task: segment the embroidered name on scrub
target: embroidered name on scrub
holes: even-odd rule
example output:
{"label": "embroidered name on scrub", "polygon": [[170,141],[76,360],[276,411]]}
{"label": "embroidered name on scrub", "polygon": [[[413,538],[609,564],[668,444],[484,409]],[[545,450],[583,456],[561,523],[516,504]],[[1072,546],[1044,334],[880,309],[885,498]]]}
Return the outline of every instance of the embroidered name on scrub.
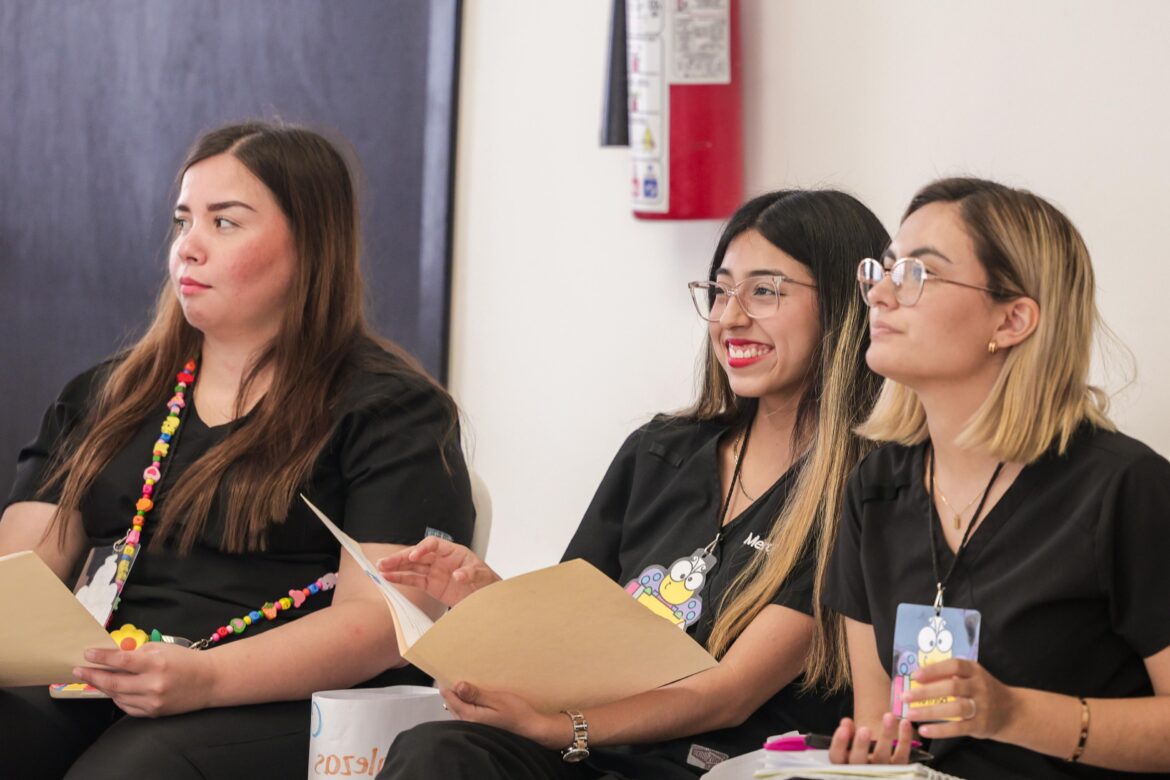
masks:
{"label": "embroidered name on scrub", "polygon": [[743,543],[745,545],[753,548],[757,550],[761,550],[767,552],[771,552],[772,544],[766,541],[758,534],[751,533],[749,532]]}
{"label": "embroidered name on scrub", "polygon": [[702,598],[698,595],[705,584],[706,576],[717,564],[711,549],[714,543],[707,548],[698,548],[691,555],[677,559],[668,570],[658,565],[648,566],[636,579],[629,582],[625,589],[641,604],[685,630],[697,621],[702,611]]}

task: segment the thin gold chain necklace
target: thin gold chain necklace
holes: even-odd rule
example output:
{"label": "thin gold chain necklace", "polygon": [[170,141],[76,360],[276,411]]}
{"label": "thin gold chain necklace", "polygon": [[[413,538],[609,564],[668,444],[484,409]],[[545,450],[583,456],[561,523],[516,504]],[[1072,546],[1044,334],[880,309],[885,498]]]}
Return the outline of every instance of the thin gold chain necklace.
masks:
{"label": "thin gold chain necklace", "polygon": [[[943,493],[936,483],[933,484],[934,492],[952,515],[953,526],[955,530],[959,530],[961,527],[962,516],[982,497],[982,493],[977,495],[961,509],[956,511],[953,506]],[[934,463],[934,456],[932,451],[931,456],[931,462]]]}

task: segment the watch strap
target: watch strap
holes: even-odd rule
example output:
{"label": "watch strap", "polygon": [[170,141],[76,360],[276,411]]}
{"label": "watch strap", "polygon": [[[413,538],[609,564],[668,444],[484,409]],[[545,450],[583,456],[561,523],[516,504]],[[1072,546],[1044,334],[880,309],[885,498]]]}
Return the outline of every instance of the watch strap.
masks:
{"label": "watch strap", "polygon": [[588,737],[588,724],[584,716],[580,711],[562,710],[562,713],[569,717],[573,728],[572,742],[562,751],[562,759],[567,762],[573,763],[581,761],[589,756]]}

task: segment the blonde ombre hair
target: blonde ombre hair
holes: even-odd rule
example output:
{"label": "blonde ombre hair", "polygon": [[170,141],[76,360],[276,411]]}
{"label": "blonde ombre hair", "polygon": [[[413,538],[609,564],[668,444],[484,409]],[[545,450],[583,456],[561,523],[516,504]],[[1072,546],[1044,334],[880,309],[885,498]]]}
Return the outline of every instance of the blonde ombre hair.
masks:
{"label": "blonde ombre hair", "polygon": [[[1006,462],[1032,463],[1054,445],[1062,455],[1077,428],[1084,422],[1109,430],[1114,427],[1107,415],[1108,395],[1088,382],[1094,334],[1100,323],[1096,306],[1094,276],[1087,247],[1077,229],[1061,211],[1033,193],[974,178],[947,178],[930,183],[915,195],[902,220],[931,202],[956,204],[977,256],[988,275],[988,286],[999,291],[991,296],[1001,302],[1025,295],[1038,303],[1040,314],[1036,330],[1020,344],[1010,348],[999,376],[989,394],[955,441],[962,448],[985,448],[993,457]],[[887,379],[871,415],[857,430],[868,439],[914,445],[928,439],[925,411],[913,389]]]}
{"label": "blonde ombre hair", "polygon": [[[718,243],[708,277],[713,279],[732,240],[751,229],[810,269],[815,282],[822,339],[809,364],[805,390],[799,402],[793,436],[794,447],[805,448],[804,463],[784,505],[768,532],[769,553],[753,556],[726,591],[706,646],[713,655],[720,658],[749,623],[768,605],[809,549],[815,554],[816,568],[813,600],[816,629],[803,670],[805,687],[842,688],[848,681],[848,664],[839,617],[820,607],[823,578],[835,541],[845,484],[850,473],[870,445],[854,432],[877,396],[881,379],[868,370],[864,358],[868,340],[867,313],[857,293],[853,272],[859,258],[885,249],[890,237],[874,214],[852,196],[832,190],[788,190],[762,195],[745,204],[731,217]],[[703,360],[701,397],[683,416],[689,419],[720,420],[739,432],[751,424],[758,405],[757,399],[736,397],[708,340]]]}

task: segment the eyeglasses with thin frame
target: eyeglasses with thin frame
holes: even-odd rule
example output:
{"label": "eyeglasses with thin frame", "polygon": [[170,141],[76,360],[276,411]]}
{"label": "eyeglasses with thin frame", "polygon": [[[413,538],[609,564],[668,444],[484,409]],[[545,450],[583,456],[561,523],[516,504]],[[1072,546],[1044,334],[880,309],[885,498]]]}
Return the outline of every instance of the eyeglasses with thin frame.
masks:
{"label": "eyeglasses with thin frame", "polygon": [[872,258],[865,258],[859,264],[857,271],[857,278],[862,299],[868,307],[872,305],[869,296],[870,291],[879,284],[888,276],[895,288],[895,297],[900,306],[914,306],[921,297],[927,281],[934,281],[986,292],[995,295],[1003,295],[1004,291],[948,279],[930,273],[919,258],[900,258],[888,269],[880,262]]}
{"label": "eyeglasses with thin frame", "polygon": [[688,284],[693,302],[700,317],[709,322],[719,321],[726,310],[729,301],[733,296],[747,316],[753,319],[767,318],[777,311],[780,299],[784,294],[784,286],[791,284],[816,290],[815,285],[798,281],[782,275],[775,274],[766,276],[752,276],[733,286],[714,281],[695,281]]}

